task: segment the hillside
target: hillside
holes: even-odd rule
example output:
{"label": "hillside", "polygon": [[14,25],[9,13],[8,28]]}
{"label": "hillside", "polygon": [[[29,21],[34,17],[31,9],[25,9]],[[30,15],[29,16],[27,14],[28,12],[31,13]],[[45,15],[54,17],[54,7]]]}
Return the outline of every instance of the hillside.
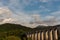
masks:
{"label": "hillside", "polygon": [[22,36],[23,35],[27,33],[27,32],[32,30],[32,28],[26,27],[18,24],[14,24],[7,23],[0,25],[0,40],[6,40],[4,39],[9,40],[12,38],[15,38],[12,40],[16,39],[17,36],[17,39],[20,39]]}
{"label": "hillside", "polygon": [[17,24],[13,24],[8,23],[0,25],[0,31],[7,31],[14,30],[18,30],[29,31],[31,30],[31,28],[24,26]]}

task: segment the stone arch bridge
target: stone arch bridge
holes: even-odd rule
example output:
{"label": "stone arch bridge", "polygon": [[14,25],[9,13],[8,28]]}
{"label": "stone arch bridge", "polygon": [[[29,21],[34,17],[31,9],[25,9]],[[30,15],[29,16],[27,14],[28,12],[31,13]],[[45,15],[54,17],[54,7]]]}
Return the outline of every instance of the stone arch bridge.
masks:
{"label": "stone arch bridge", "polygon": [[58,26],[59,27],[55,26],[57,27],[49,27],[42,29],[44,30],[41,29],[37,30],[33,30],[27,33],[27,38],[31,38],[31,40],[59,40],[59,38],[60,30],[59,32],[60,27]]}

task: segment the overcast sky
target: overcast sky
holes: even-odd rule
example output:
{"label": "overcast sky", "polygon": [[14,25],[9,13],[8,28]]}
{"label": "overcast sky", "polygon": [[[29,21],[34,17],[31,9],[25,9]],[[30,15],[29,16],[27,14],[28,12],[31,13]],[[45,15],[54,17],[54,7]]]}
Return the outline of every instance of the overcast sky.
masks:
{"label": "overcast sky", "polygon": [[20,24],[25,26],[32,27],[32,28],[37,26],[40,25],[48,26],[49,24],[49,26],[56,25],[60,24],[60,0],[0,0],[0,24],[7,23],[11,23]]}

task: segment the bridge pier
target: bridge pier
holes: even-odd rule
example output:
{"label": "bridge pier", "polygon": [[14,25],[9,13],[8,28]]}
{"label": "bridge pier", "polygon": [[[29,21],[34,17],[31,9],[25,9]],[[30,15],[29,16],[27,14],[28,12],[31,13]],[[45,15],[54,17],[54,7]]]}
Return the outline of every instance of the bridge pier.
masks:
{"label": "bridge pier", "polygon": [[35,40],[37,40],[37,33],[35,33]]}
{"label": "bridge pier", "polygon": [[32,40],[34,40],[34,34],[32,34]]}
{"label": "bridge pier", "polygon": [[28,40],[29,36],[27,33],[27,38]]}
{"label": "bridge pier", "polygon": [[50,40],[53,40],[52,33],[52,29],[50,32]]}
{"label": "bridge pier", "polygon": [[29,40],[31,38],[32,40],[32,35],[30,31],[30,36]]}
{"label": "bridge pier", "polygon": [[30,33],[28,31],[27,36],[27,40],[30,38]]}
{"label": "bridge pier", "polygon": [[38,33],[38,40],[40,40],[40,30]]}
{"label": "bridge pier", "polygon": [[53,32],[53,40],[58,40],[58,36],[57,29],[54,29]]}
{"label": "bridge pier", "polygon": [[48,40],[48,31],[46,31],[46,40]]}
{"label": "bridge pier", "polygon": [[55,32],[55,36],[56,40],[58,40],[58,32],[56,28]]}
{"label": "bridge pier", "polygon": [[44,32],[42,30],[41,35],[41,40],[44,40]]}

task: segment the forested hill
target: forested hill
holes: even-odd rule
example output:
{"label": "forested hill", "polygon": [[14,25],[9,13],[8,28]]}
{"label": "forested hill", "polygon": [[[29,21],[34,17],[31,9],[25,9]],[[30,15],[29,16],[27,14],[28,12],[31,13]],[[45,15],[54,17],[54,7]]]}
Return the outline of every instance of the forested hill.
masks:
{"label": "forested hill", "polygon": [[1,32],[6,31],[17,30],[19,30],[26,31],[26,32],[31,30],[33,29],[25,26],[23,26],[18,24],[14,24],[7,23],[0,25],[0,31],[3,31]]}
{"label": "forested hill", "polygon": [[0,27],[0,40],[21,40],[22,35],[23,35],[32,30],[33,29],[25,26],[23,26],[19,24],[15,24],[5,23],[6,24],[1,24]]}

